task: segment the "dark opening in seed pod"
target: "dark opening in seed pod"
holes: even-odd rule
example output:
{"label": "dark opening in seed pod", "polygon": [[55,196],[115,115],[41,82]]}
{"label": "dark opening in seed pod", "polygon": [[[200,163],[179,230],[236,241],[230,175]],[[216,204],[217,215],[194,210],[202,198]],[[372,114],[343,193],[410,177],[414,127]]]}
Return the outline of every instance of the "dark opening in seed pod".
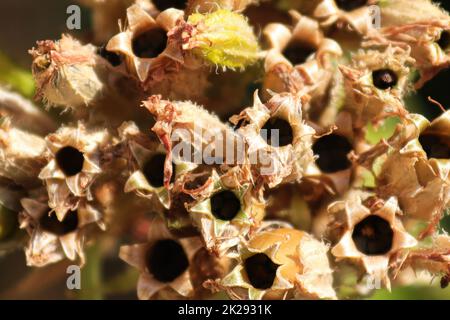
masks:
{"label": "dark opening in seed pod", "polygon": [[154,58],[161,54],[165,50],[167,42],[167,35],[166,31],[160,28],[152,28],[135,36],[132,42],[133,53],[138,57],[143,58]]}
{"label": "dark opening in seed pod", "polygon": [[244,262],[244,268],[246,272],[248,279],[250,283],[254,288],[263,290],[271,288],[275,279],[277,270],[279,266],[272,261],[267,255],[262,253],[258,253],[248,258]]}
{"label": "dark opening in seed pod", "polygon": [[437,42],[437,43],[440,47],[444,51],[449,49],[450,47],[450,32],[446,31],[443,31],[440,36],[440,37]]}
{"label": "dark opening in seed pod", "polygon": [[316,48],[309,46],[293,41],[292,42],[288,44],[286,48],[282,52],[286,59],[288,59],[294,66],[297,65],[304,63],[310,55],[311,56],[314,52],[315,54]]}
{"label": "dark opening in seed pod", "polygon": [[449,137],[442,136],[431,134],[424,134],[419,137],[419,141],[423,148],[429,158],[444,159],[450,159],[450,141]]}
{"label": "dark opening in seed pod", "polygon": [[335,134],[331,134],[320,138],[313,144],[313,149],[314,155],[318,156],[316,163],[320,170],[326,173],[332,173],[340,171],[345,170],[351,167],[351,163],[348,158],[348,154],[352,151],[353,147],[348,139],[340,135]]}
{"label": "dark opening in seed pod", "polygon": [[364,219],[355,226],[352,234],[352,238],[358,250],[367,255],[382,255],[388,253],[392,247],[393,239],[393,231],[389,223],[381,217],[374,215],[370,215]]}
{"label": "dark opening in seed pod", "polygon": [[174,280],[186,271],[189,265],[188,258],[182,246],[177,241],[169,239],[164,239],[156,242],[149,250],[146,258],[148,271],[160,282],[170,282]]}
{"label": "dark opening in seed pod", "polygon": [[84,156],[82,152],[75,148],[71,146],[67,146],[62,148],[57,152],[55,157],[57,165],[66,176],[73,176],[81,172],[83,167],[84,161]]}
{"label": "dark opening in seed pod", "polygon": [[389,69],[380,69],[372,72],[373,83],[376,88],[383,90],[389,89],[395,87],[398,81],[398,77],[396,73],[393,71]]}
{"label": "dark opening in seed pod", "polygon": [[121,55],[114,52],[108,51],[106,48],[106,46],[101,46],[103,47],[99,47],[97,51],[98,55],[99,55],[109,62],[112,66],[116,67],[120,65],[122,63],[123,59]]}
{"label": "dark opening in seed pod", "polygon": [[40,225],[43,230],[58,236],[62,236],[75,231],[78,227],[79,219],[77,211],[68,211],[62,221],[59,221],[55,213],[54,212],[50,213],[50,208],[47,213],[42,216],[39,221]]}
{"label": "dark opening in seed pod", "polygon": [[152,0],[153,3],[159,11],[163,11],[167,9],[172,8],[183,10],[185,8],[187,0]]}
{"label": "dark opening in seed pod", "polygon": [[368,1],[369,0],[335,0],[337,6],[341,9],[347,11],[351,11],[364,6],[367,5]]}
{"label": "dark opening in seed pod", "polygon": [[213,195],[210,200],[211,204],[211,210],[213,215],[218,219],[229,221],[235,218],[241,209],[241,205],[240,201],[236,195],[230,191],[226,190],[220,192]]}
{"label": "dark opening in seed pod", "polygon": [[[148,159],[144,165],[143,170],[144,175],[151,186],[156,187],[160,187],[164,186],[164,167],[166,155],[161,153],[154,155]],[[172,163],[172,174],[170,182],[173,183],[175,180],[175,164]]]}
{"label": "dark opening in seed pod", "polygon": [[293,130],[289,122],[285,120],[278,117],[272,117],[267,121],[261,129],[260,133],[268,145],[282,147],[293,143]]}

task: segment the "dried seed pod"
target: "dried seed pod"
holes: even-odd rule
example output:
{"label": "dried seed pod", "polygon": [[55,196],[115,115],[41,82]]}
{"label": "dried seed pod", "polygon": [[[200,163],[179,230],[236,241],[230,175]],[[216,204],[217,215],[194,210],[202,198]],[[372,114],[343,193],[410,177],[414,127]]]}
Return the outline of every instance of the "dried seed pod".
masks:
{"label": "dried seed pod", "polygon": [[46,134],[57,128],[53,120],[45,113],[31,102],[24,98],[18,94],[3,88],[0,88],[0,117],[9,117],[13,123],[17,128],[38,134]]}
{"label": "dried seed pod", "polygon": [[[170,206],[169,190],[164,185],[166,154],[162,145],[155,134],[145,134],[139,130],[135,124],[131,123],[124,123],[119,129],[129,151],[131,171],[130,175],[125,184],[124,189],[125,193],[134,192],[140,196],[150,198],[155,195],[166,209]],[[170,182],[173,183],[177,177],[185,172],[193,169],[195,165],[188,163],[172,163],[172,176]]]}
{"label": "dried seed pod", "polygon": [[44,181],[47,187],[49,198],[49,206],[54,209],[59,220],[63,220],[68,209],[76,210],[79,199],[85,197],[90,201],[92,198],[90,187],[95,178],[101,174],[100,159],[102,151],[110,141],[110,136],[107,130],[88,129],[81,121],[75,126],[62,126],[56,132],[49,135],[45,138],[47,145],[47,155],[48,161],[46,165],[39,174],[39,178]]}
{"label": "dried seed pod", "polygon": [[378,200],[368,207],[361,202],[361,199],[335,202],[329,206],[329,213],[336,216],[336,220],[343,222],[343,231],[339,242],[332,248],[331,253],[339,260],[346,259],[362,266],[366,273],[381,281],[388,288],[390,288],[390,281],[388,273],[391,263],[394,263],[405,250],[416,246],[417,240],[406,232],[400,220],[395,214],[401,213],[396,197],[391,197],[386,202]]}
{"label": "dried seed pod", "polygon": [[416,249],[411,251],[405,261],[398,265],[398,269],[403,269],[411,267],[416,271],[425,271],[434,276],[444,276],[441,280],[441,286],[445,289],[445,283],[450,273],[450,238],[447,234],[433,235],[431,245]]}
{"label": "dried seed pod", "polygon": [[304,232],[293,229],[279,228],[281,229],[269,230],[258,233],[246,243],[242,244],[239,251],[239,263],[227,276],[220,280],[207,282],[207,286],[215,290],[224,290],[233,299],[290,299],[295,298],[332,299],[336,298],[332,283],[333,279],[327,256],[328,247],[308,234]]}
{"label": "dried seed pod", "polygon": [[177,20],[182,19],[183,15],[182,11],[174,9],[170,9],[158,15],[155,19],[140,6],[136,4],[127,9],[127,18],[128,24],[127,28],[112,38],[108,43],[106,47],[107,50],[121,55],[125,57],[128,72],[142,82],[145,82],[153,77],[162,77],[165,73],[167,68],[171,68],[175,67],[177,58],[181,53],[173,50],[174,48],[167,46],[168,35],[167,32],[174,27]]}
{"label": "dried seed pod", "polygon": [[21,130],[12,125],[9,118],[0,119],[0,176],[10,180],[16,184],[26,187],[32,187],[40,184],[38,178],[39,172],[45,164],[45,159],[44,155],[45,149],[45,141],[41,137]]}
{"label": "dried seed pod", "polygon": [[334,129],[325,131],[323,128],[316,128],[316,132],[321,133],[314,136],[312,147],[315,161],[309,166],[305,174],[305,179],[311,182],[321,183],[326,191],[331,194],[342,194],[349,189],[356,176],[357,168],[356,164],[350,159],[350,156],[357,154],[361,151],[361,139],[352,131],[352,120],[350,115],[346,112],[340,112],[334,125]]}
{"label": "dried seed pod", "polygon": [[122,246],[119,255],[120,258],[140,271],[140,275],[137,286],[137,290],[138,298],[142,300],[165,298],[183,298],[192,297],[198,288],[194,288],[192,279],[193,275],[200,266],[193,263],[196,254],[203,248],[200,239],[196,237],[192,238],[176,239],[165,227],[163,221],[155,219],[151,222],[148,234],[148,240],[146,243],[127,246]]}
{"label": "dried seed pod", "polygon": [[37,87],[37,97],[42,98],[49,106],[60,106],[73,111],[72,115],[77,119],[84,119],[93,124],[99,124],[104,126],[105,122],[112,127],[120,125],[124,118],[142,120],[142,116],[138,107],[140,102],[144,98],[143,91],[134,79],[127,77],[121,57],[103,47],[99,48],[89,44],[84,45],[69,36],[63,35],[61,40],[55,41],[44,41],[38,42],[38,48],[30,51],[33,57],[33,73]]}
{"label": "dried seed pod", "polygon": [[[430,227],[436,226],[442,216],[444,210],[448,205],[450,197],[449,174],[450,155],[448,142],[450,135],[450,112],[446,112],[430,124],[424,117],[411,113],[405,120],[400,132],[392,137],[387,144],[382,142],[366,152],[372,157],[369,168],[376,167],[375,173],[378,190],[378,194],[383,197],[394,195],[398,198],[403,211],[409,216],[425,220],[430,222]],[[362,159],[367,157],[363,154]]]}
{"label": "dried seed pod", "polygon": [[81,112],[98,98],[101,94],[104,88],[99,72],[96,61],[97,57],[95,47],[91,45],[83,45],[78,41],[67,35],[63,35],[59,41],[55,42],[49,40],[37,42],[37,47],[29,51],[33,58],[32,71],[36,82],[37,92],[37,97],[42,98],[49,106],[61,106]]}
{"label": "dried seed pod", "polygon": [[136,3],[152,14],[152,16],[156,14],[157,11],[149,0],[111,0],[107,1],[99,0],[77,0],[83,5],[89,7],[92,11],[92,27],[94,34],[94,41],[97,43],[103,43],[109,40],[118,30],[118,26],[117,21],[125,18],[126,14],[126,9],[130,6]]}
{"label": "dried seed pod", "polygon": [[46,197],[42,198],[25,198],[21,200],[23,210],[20,214],[19,219],[21,228],[26,230],[30,236],[30,240],[25,248],[25,252],[28,266],[33,266],[40,267],[57,262],[65,258],[73,261],[77,259],[80,265],[85,264],[84,248],[86,237],[91,227],[96,226],[104,231],[105,227],[102,218],[102,213],[89,203],[84,202],[78,206],[76,210],[70,210],[65,213],[62,220],[58,218],[53,210],[48,206]]}
{"label": "dried seed pod", "polygon": [[248,184],[242,185],[237,187],[228,185],[226,179],[222,179],[214,170],[211,176],[212,180],[208,188],[208,193],[205,198],[193,203],[189,210],[191,218],[201,233],[207,249],[219,256],[225,255],[228,250],[238,245],[242,237],[246,237],[250,233],[251,229],[257,227],[264,217],[264,203],[254,196]]}
{"label": "dried seed pod", "polygon": [[310,2],[312,3],[302,4],[304,11],[311,15],[321,23],[322,27],[329,28],[332,26],[336,26],[341,29],[346,27],[359,34],[365,35],[374,29],[373,21],[373,14],[371,6],[381,1],[378,0],[314,0],[305,2]]}
{"label": "dried seed pod", "polygon": [[443,20],[448,19],[448,14],[437,3],[430,0],[417,0],[413,2],[406,0],[397,0],[395,1],[385,1],[381,7],[380,5],[381,13],[381,19],[382,27],[386,27],[403,25],[407,25],[420,22],[427,22],[435,20]]}
{"label": "dried seed pod", "polygon": [[183,101],[190,100],[197,101],[201,101],[205,99],[205,95],[207,90],[211,85],[208,79],[210,70],[204,67],[191,69],[184,67],[180,67],[179,71],[167,73],[162,79],[151,80],[145,84],[146,92],[151,95],[159,94],[165,99]]}
{"label": "dried seed pod", "polygon": [[314,160],[311,147],[314,130],[302,121],[302,107],[307,100],[307,95],[285,93],[276,95],[264,104],[260,100],[256,91],[254,98],[254,104],[237,115],[232,117],[230,121],[238,126],[238,133],[244,138],[251,167],[253,178],[256,185],[266,184],[271,188],[283,182],[300,181],[308,167]]}
{"label": "dried seed pod", "polygon": [[352,113],[355,128],[362,128],[370,121],[374,123],[390,115],[404,115],[407,113],[403,104],[403,97],[408,88],[408,77],[414,61],[410,56],[410,52],[397,47],[388,47],[382,52],[373,50],[361,51],[352,56],[352,66],[347,66],[341,65],[340,70],[344,76],[344,80],[346,93],[346,101],[344,109]]}
{"label": "dried seed pod", "polygon": [[331,39],[325,38],[319,26],[318,22],[300,14],[295,11],[290,11],[291,16],[293,17],[294,23],[292,28],[279,23],[273,23],[269,24],[264,28],[263,33],[268,44],[268,51],[265,61],[265,76],[263,88],[263,95],[266,99],[270,97],[270,91],[279,93],[284,92],[288,92],[295,93],[307,86],[313,99],[312,103],[323,98],[329,86],[335,66],[332,62],[342,55],[342,51],[338,43]]}
{"label": "dried seed pod", "polygon": [[156,119],[156,125],[151,129],[155,132],[162,143],[167,153],[164,175],[164,183],[167,188],[172,176],[171,161],[179,161],[199,165],[203,164],[220,166],[227,170],[231,167],[241,165],[245,163],[245,158],[243,152],[243,146],[239,138],[228,125],[221,122],[218,117],[193,103],[188,101],[184,102],[176,101],[172,102],[163,100],[158,96],[151,96],[147,101],[143,102],[144,107],[148,109]]}
{"label": "dried seed pod", "polygon": [[381,7],[381,17],[382,27],[379,32],[369,37],[369,44],[389,44],[405,48],[410,46],[411,50],[411,55],[416,61],[416,68],[420,71],[421,77],[415,86],[419,88],[443,69],[450,65],[449,47],[450,29],[450,15],[436,4],[429,0],[421,0],[412,2],[405,0],[398,1],[388,1]]}

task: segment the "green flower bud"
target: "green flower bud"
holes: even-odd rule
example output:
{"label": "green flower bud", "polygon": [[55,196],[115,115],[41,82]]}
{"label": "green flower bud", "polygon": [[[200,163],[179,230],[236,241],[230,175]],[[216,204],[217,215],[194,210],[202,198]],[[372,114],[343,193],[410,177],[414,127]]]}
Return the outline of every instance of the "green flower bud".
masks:
{"label": "green flower bud", "polygon": [[194,53],[210,63],[227,68],[234,69],[238,68],[242,69],[256,62],[258,58],[259,50],[257,39],[245,16],[227,10],[221,9],[214,12],[205,14],[196,13],[189,16],[188,21],[188,25],[194,25],[195,29],[187,44],[183,45],[183,49],[192,49]]}

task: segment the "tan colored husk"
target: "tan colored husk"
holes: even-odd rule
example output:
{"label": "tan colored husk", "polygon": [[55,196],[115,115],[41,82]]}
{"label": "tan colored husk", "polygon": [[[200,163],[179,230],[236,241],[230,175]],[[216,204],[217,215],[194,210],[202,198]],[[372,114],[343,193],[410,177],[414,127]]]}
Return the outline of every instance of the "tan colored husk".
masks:
{"label": "tan colored husk", "polygon": [[448,234],[433,235],[431,245],[411,251],[405,260],[398,264],[398,270],[403,270],[411,266],[415,272],[425,271],[431,275],[434,276],[450,275],[450,238]]}
{"label": "tan colored husk", "polygon": [[321,23],[321,26],[326,29],[334,25],[335,25],[339,28],[347,28],[361,35],[365,35],[374,30],[374,27],[372,23],[373,15],[371,11],[370,6],[378,3],[379,0],[368,0],[366,5],[364,7],[358,8],[348,12],[339,8],[336,4],[334,0],[313,0],[315,5],[311,10],[310,14]]}
{"label": "tan colored husk", "polygon": [[124,20],[126,16],[126,9],[133,4],[137,4],[141,6],[153,16],[156,15],[157,11],[149,0],[77,0],[83,5],[89,7],[92,11],[92,27],[94,35],[94,42],[102,44],[106,42],[115,34],[119,31],[118,24],[118,20]]}
{"label": "tan colored husk", "polygon": [[[148,242],[141,244],[129,245],[120,247],[119,257],[126,262],[139,270],[140,276],[137,285],[137,294],[139,299],[144,300],[157,299],[159,294],[168,295],[172,298],[185,298],[192,297],[196,288],[193,287],[192,277],[195,267],[192,262],[197,252],[202,248],[202,244],[200,238],[196,237],[190,238],[176,239],[167,229],[163,221],[155,218],[151,222],[148,234]],[[158,281],[149,271],[146,265],[146,256],[148,251],[156,241],[164,239],[171,239],[179,242],[187,255],[190,267],[175,279],[171,282],[165,283]]]}
{"label": "tan colored husk", "polygon": [[59,106],[72,111],[71,116],[76,119],[88,120],[93,124],[105,125],[105,121],[111,127],[118,127],[124,118],[143,120],[138,107],[140,102],[144,97],[143,90],[139,86],[136,80],[127,76],[124,64],[115,67],[98,53],[98,49],[91,44],[83,45],[77,40],[67,35],[63,35],[61,39],[55,42],[50,40],[38,42],[38,48],[30,51],[33,58],[32,68],[37,88],[37,97],[42,99],[49,106]]}
{"label": "tan colored husk", "polygon": [[162,79],[159,79],[145,85],[146,92],[151,95],[159,94],[165,99],[183,101],[188,100],[201,101],[205,98],[206,90],[211,86],[208,79],[209,75],[209,71],[206,67],[190,69],[184,67],[180,67],[179,71],[167,73]]}
{"label": "tan colored husk", "polygon": [[56,129],[56,125],[50,117],[30,101],[18,94],[5,88],[0,88],[0,117],[7,117],[11,119],[11,121],[17,128],[41,135],[44,135]]}
{"label": "tan colored husk", "polygon": [[443,69],[447,68],[450,64],[450,56],[448,51],[441,48],[437,43],[442,33],[450,31],[450,15],[436,4],[428,0],[420,0],[412,2],[405,0],[389,1],[381,9],[381,17],[382,27],[379,32],[370,36],[368,44],[384,44],[388,43],[395,46],[411,48],[411,55],[416,61],[416,68],[418,68],[421,74],[420,80],[414,85],[419,88]]}
{"label": "tan colored husk", "polygon": [[385,1],[381,7],[381,17],[382,27],[396,26],[400,25],[407,25],[419,22],[447,19],[448,15],[438,4],[428,0],[417,0],[413,1],[405,0],[397,0],[393,1]]}
{"label": "tan colored husk", "polygon": [[[312,183],[322,184],[324,190],[331,194],[336,194],[341,195],[347,191],[352,185],[352,180],[356,177],[357,168],[356,164],[350,159],[350,155],[354,156],[362,151],[362,147],[361,138],[357,135],[355,135],[352,129],[352,122],[351,115],[346,112],[340,112],[337,116],[333,127],[324,132],[324,128],[315,128],[317,132],[321,132],[321,134],[316,134],[313,140],[313,144],[320,138],[329,134],[335,134],[346,138],[353,146],[353,150],[348,155],[349,160],[351,163],[350,167],[346,169],[330,173],[321,171],[316,162],[311,162],[304,175],[305,179]],[[317,155],[313,155],[317,158]]]}
{"label": "tan colored husk", "polygon": [[[49,135],[45,138],[47,145],[46,157],[48,162],[45,167],[39,172],[39,178],[45,182],[49,197],[49,205],[55,212],[61,222],[67,211],[76,209],[81,198],[92,200],[92,196],[89,188],[97,176],[103,172],[100,166],[100,159],[103,150],[111,140],[109,133],[105,130],[90,128],[88,129],[84,123],[78,122],[76,126],[62,126],[56,132]],[[66,176],[63,171],[59,168],[55,156],[62,147],[70,146],[76,149],[83,154],[84,161],[82,171],[72,176]]]}
{"label": "tan colored husk", "polygon": [[[252,230],[258,227],[264,217],[265,204],[252,194],[251,186],[248,184],[237,186],[231,186],[227,184],[226,177],[221,178],[214,170],[210,179],[212,180],[204,194],[205,197],[193,203],[189,209],[190,215],[194,223],[200,231],[207,249],[218,256],[224,256],[231,249],[236,246],[241,242],[242,238],[246,238]],[[212,212],[210,199],[213,195],[226,190],[233,192],[240,201],[240,210],[232,220],[228,221],[216,218]]]}
{"label": "tan colored husk", "polygon": [[[253,106],[245,109],[238,115],[233,116],[230,120],[233,124],[243,123],[243,126],[238,129],[238,134],[242,136],[246,144],[246,152],[249,157],[254,184],[259,187],[266,183],[270,188],[274,187],[283,182],[289,182],[300,181],[309,165],[314,161],[313,154],[311,148],[312,140],[315,130],[302,121],[302,106],[308,101],[308,97],[300,93],[294,95],[289,93],[284,93],[275,95],[267,102],[263,105],[258,96],[258,92],[255,92]],[[267,144],[260,132],[266,122],[273,117],[278,117],[288,122],[292,128],[293,136],[293,140],[291,144],[278,147]]]}
{"label": "tan colored husk", "polygon": [[[233,299],[249,299],[253,300],[268,299],[335,299],[336,295],[332,286],[333,278],[327,255],[328,247],[308,234],[294,229],[279,228],[271,230],[266,230],[256,234],[247,242],[241,244],[239,251],[238,264],[227,276],[222,279],[206,283],[207,286],[214,290],[223,290]],[[256,289],[249,282],[244,265],[245,260],[253,255],[264,252],[274,263],[279,265],[276,272],[276,276],[272,285],[269,289]]]}
{"label": "tan colored husk", "polygon": [[168,9],[158,15],[155,19],[140,6],[136,4],[127,9],[127,27],[109,41],[106,47],[107,50],[123,55],[126,61],[126,65],[129,73],[134,76],[141,82],[145,82],[153,80],[161,80],[165,75],[168,69],[178,69],[177,65],[180,61],[182,54],[179,50],[178,46],[167,46],[163,52],[156,57],[152,58],[141,58],[135,55],[133,51],[133,38],[144,32],[154,29],[161,29],[167,32],[175,27],[177,21],[183,18],[184,12],[176,9]]}
{"label": "tan colored husk", "polygon": [[187,0],[187,6],[185,12],[189,15],[193,13],[208,13],[220,9],[227,9],[227,10],[240,12],[246,9],[249,5],[256,4],[261,0]]}
{"label": "tan colored husk", "polygon": [[[245,162],[245,158],[238,144],[239,138],[228,125],[222,123],[216,115],[210,113],[201,107],[189,101],[182,102],[161,100],[161,96],[151,96],[148,100],[143,102],[143,106],[149,110],[156,120],[156,124],[152,129],[157,135],[167,152],[165,172],[165,185],[168,186],[172,174],[171,161],[180,161],[195,164],[220,165],[225,172],[231,167],[240,166]],[[205,157],[207,151],[210,157]],[[236,146],[238,149],[236,153]]]}
{"label": "tan colored husk", "polygon": [[[337,221],[341,220],[344,230],[338,243],[332,248],[331,253],[339,260],[349,260],[361,266],[367,274],[372,276],[381,281],[383,285],[390,289],[390,280],[388,272],[391,264],[396,262],[399,257],[408,249],[417,245],[417,240],[406,232],[400,220],[396,215],[401,213],[396,197],[391,197],[386,202],[382,201],[373,201],[374,205],[369,208],[362,203],[360,199],[344,201],[338,201],[330,205],[328,209],[329,213],[336,216]],[[368,255],[358,250],[352,238],[354,228],[359,222],[372,215],[378,216],[388,222],[393,233],[392,246],[389,251],[381,255]]]}
{"label": "tan colored husk", "polygon": [[[353,126],[356,128],[363,128],[369,121],[375,123],[389,116],[396,115],[402,116],[407,113],[403,104],[402,98],[407,91],[408,77],[409,73],[414,61],[410,56],[410,52],[397,47],[388,46],[384,51],[369,50],[365,51],[361,50],[352,56],[352,64],[349,66],[341,65],[340,70],[344,76],[344,80],[346,95],[346,101],[344,109],[350,111],[353,117]],[[392,88],[385,90],[377,88],[373,83],[372,72],[381,69],[387,69],[395,72],[397,76],[398,80],[397,84]]]}
{"label": "tan colored husk", "polygon": [[49,40],[37,42],[37,47],[29,51],[33,59],[32,70],[36,84],[37,90],[36,96],[42,99],[48,106],[61,106],[75,110],[80,113],[85,112],[85,108],[91,104],[100,96],[104,89],[104,86],[100,75],[102,66],[97,63],[96,47],[89,45],[84,45],[70,36],[63,34],[61,39],[55,42]]}
{"label": "tan colored husk", "polygon": [[[342,55],[342,51],[338,43],[331,39],[325,38],[317,22],[292,10],[290,13],[294,21],[292,28],[279,23],[273,23],[269,24],[264,28],[263,33],[269,46],[265,61],[264,67],[266,72],[263,85],[263,98],[268,99],[271,95],[271,91],[278,93],[287,92],[296,93],[302,90],[306,87],[314,99],[320,99],[325,93],[334,72],[333,62]],[[290,43],[294,43],[317,49],[316,52],[303,63],[295,66],[283,56],[283,51]]]}
{"label": "tan colored husk", "polygon": [[11,124],[11,118],[0,119],[0,176],[10,180],[16,184],[28,187],[38,186],[40,184],[38,178],[39,172],[45,164],[45,142],[42,137],[23,131]]}
{"label": "tan colored husk", "polygon": [[443,136],[450,136],[450,113],[448,111],[431,123],[423,117],[416,114],[409,114],[397,133],[387,143],[382,142],[375,146],[367,152],[370,158],[368,167],[372,170],[375,165],[375,174],[377,181],[377,192],[383,197],[394,195],[398,198],[401,206],[406,215],[425,220],[430,223],[430,231],[436,226],[442,216],[444,209],[448,206],[450,199],[450,183],[449,179],[450,165],[450,159],[428,159],[418,139],[423,134],[437,133]]}
{"label": "tan colored husk", "polygon": [[[162,145],[155,134],[144,134],[133,122],[125,122],[118,130],[121,137],[126,145],[128,155],[129,167],[130,172],[129,177],[125,183],[124,188],[124,193],[133,192],[142,197],[150,199],[154,196],[161,202],[166,209],[170,206],[170,200],[169,189],[164,186],[152,186],[145,176],[143,170],[146,162],[153,156],[161,154],[165,155],[166,153]],[[180,163],[176,165],[174,174],[176,179],[185,172],[193,169],[196,165],[185,163]]]}
{"label": "tan colored husk", "polygon": [[55,212],[50,210],[45,196],[41,198],[23,198],[21,202],[23,209],[19,216],[20,228],[25,229],[30,236],[29,242],[25,248],[25,253],[28,266],[41,267],[57,262],[65,258],[78,262],[81,267],[85,262],[84,248],[88,233],[89,227],[95,225],[102,230],[106,230],[103,220],[101,212],[89,203],[84,202],[78,206],[77,211],[78,219],[78,227],[73,231],[64,235],[57,235],[47,231],[40,226],[39,220],[45,214],[55,214]]}
{"label": "tan colored husk", "polygon": [[332,211],[329,210],[329,206],[333,203],[337,201],[340,203],[365,201],[369,198],[374,196],[373,192],[356,188],[352,188],[338,198],[329,198],[324,200],[316,211],[312,223],[311,232],[317,239],[326,239],[332,243],[337,243],[344,231],[345,225],[343,224],[341,215],[337,215]]}

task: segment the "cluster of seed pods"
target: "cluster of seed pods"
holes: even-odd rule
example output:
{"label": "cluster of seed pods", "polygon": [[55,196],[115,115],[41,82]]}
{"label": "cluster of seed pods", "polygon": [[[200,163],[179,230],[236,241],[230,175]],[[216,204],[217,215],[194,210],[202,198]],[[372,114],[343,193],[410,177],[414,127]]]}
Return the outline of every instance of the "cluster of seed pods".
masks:
{"label": "cluster of seed pods", "polygon": [[[228,297],[232,299],[336,299],[368,296],[375,282],[388,289],[423,280],[441,279],[441,286],[446,288],[450,274],[450,238],[443,225],[450,203],[450,111],[446,111],[448,99],[434,93],[436,78],[445,88],[445,73],[450,65],[450,16],[440,5],[429,0],[327,0],[117,0],[111,1],[79,0],[93,11],[93,43],[85,43],[65,33],[59,40],[42,40],[30,51],[38,101],[47,107],[67,111],[62,117],[50,118],[45,111],[11,92],[0,92],[0,192],[0,253],[23,247],[29,267],[42,267],[67,259],[82,266],[86,263],[86,247],[102,245],[138,271],[137,293],[138,299],[172,299]],[[426,94],[424,115],[415,111],[411,96]],[[377,12],[381,26],[373,25],[373,12]]]}

